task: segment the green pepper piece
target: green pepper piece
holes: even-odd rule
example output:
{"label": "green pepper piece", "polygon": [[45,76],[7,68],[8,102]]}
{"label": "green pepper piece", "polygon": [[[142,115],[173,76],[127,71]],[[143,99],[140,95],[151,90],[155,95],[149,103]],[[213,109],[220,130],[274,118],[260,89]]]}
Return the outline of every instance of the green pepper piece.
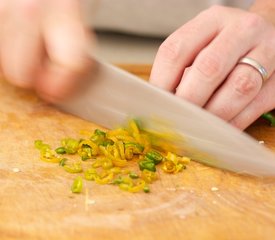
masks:
{"label": "green pepper piece", "polygon": [[104,146],[105,147],[109,145],[113,145],[115,143],[112,141],[113,140],[107,139],[98,144],[100,146]]}
{"label": "green pepper piece", "polygon": [[97,144],[98,145],[102,143],[105,139],[106,137],[106,133],[98,129],[97,128],[94,132],[94,133],[90,138],[90,140]]}
{"label": "green pepper piece", "polygon": [[71,187],[72,194],[73,193],[80,193],[82,191],[83,185],[83,181],[81,177],[79,176],[76,178],[75,179]]}
{"label": "green pepper piece", "polygon": [[137,119],[133,119],[137,126],[139,130],[142,130],[142,124],[143,126],[142,122],[142,120],[140,119],[135,118]]}
{"label": "green pepper piece", "polygon": [[141,171],[145,169],[149,170],[150,171],[154,172],[156,171],[156,167],[154,162],[150,161],[143,160],[139,162],[139,167]]}
{"label": "green pepper piece", "polygon": [[36,149],[40,150],[42,152],[46,151],[47,149],[51,149],[51,147],[47,144],[43,143],[43,141],[41,140],[35,140],[34,144]]}
{"label": "green pepper piece", "polygon": [[123,183],[123,179],[121,177],[117,177],[119,178],[114,179],[112,183],[113,184],[118,185],[122,183]]}
{"label": "green pepper piece", "polygon": [[35,148],[40,149],[43,143],[42,140],[35,140],[34,142]]}
{"label": "green pepper piece", "polygon": [[161,154],[161,153],[158,152],[154,150],[150,150],[152,151],[147,152],[145,156],[145,160],[152,160],[156,165],[162,162],[164,158]]}
{"label": "green pepper piece", "polygon": [[149,193],[150,192],[150,188],[148,186],[144,186],[143,190],[145,193]]}
{"label": "green pepper piece", "polygon": [[83,145],[81,149],[80,151],[79,149],[79,154],[81,157],[82,161],[85,161],[91,158],[92,156],[92,149],[91,147],[87,145]]}
{"label": "green pepper piece", "polygon": [[63,139],[61,142],[62,145],[65,149],[67,154],[75,154],[77,152],[79,145],[79,141],[71,138],[66,138],[68,139]]}
{"label": "green pepper piece", "polygon": [[142,144],[131,142],[126,143],[124,144],[125,148],[125,149],[130,148],[133,150],[133,153],[138,154],[143,152],[144,148],[144,146],[140,145]]}
{"label": "green pepper piece", "polygon": [[267,113],[263,114],[262,113],[262,117],[270,122],[270,125],[273,127],[275,127],[275,116],[270,112]]}
{"label": "green pepper piece", "polygon": [[68,159],[66,158],[62,158],[59,163],[59,166],[64,166],[66,162]]}
{"label": "green pepper piece", "polygon": [[129,175],[130,178],[135,179],[139,178],[138,174],[137,174],[134,172],[130,172]]}
{"label": "green pepper piece", "polygon": [[94,132],[94,134],[100,136],[101,135],[105,137],[106,137],[106,133],[98,129],[97,128]]}
{"label": "green pepper piece", "polygon": [[55,152],[58,154],[65,154],[66,153],[66,149],[63,147],[59,147],[55,149]]}

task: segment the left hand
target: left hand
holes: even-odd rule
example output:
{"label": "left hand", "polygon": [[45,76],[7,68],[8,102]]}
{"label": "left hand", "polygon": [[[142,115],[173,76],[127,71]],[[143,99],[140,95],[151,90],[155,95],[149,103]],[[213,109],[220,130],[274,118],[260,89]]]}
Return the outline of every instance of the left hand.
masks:
{"label": "left hand", "polygon": [[[203,12],[173,33],[166,39],[160,47],[155,60],[151,74],[150,82],[155,85],[166,90],[173,92],[179,97],[183,98],[203,108],[227,121],[240,129],[244,129],[254,121],[263,113],[273,109],[275,105],[275,27],[261,16],[243,10],[224,7],[219,6],[215,6]],[[242,57],[248,57],[256,61],[265,68],[268,74],[267,80],[263,81],[261,74],[254,68],[246,64],[237,64]]]}

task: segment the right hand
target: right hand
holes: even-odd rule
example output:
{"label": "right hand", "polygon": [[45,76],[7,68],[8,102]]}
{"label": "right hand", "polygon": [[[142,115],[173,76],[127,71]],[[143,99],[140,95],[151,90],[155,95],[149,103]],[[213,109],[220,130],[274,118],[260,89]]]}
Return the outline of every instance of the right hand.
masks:
{"label": "right hand", "polygon": [[[258,12],[253,13],[234,8],[215,6],[204,11],[174,32],[162,44],[156,56],[150,78],[151,83],[170,92],[175,92],[175,95],[201,107],[212,113],[240,129],[244,129],[264,113],[274,109],[275,105],[274,91],[275,87],[275,28],[270,19],[262,16]],[[244,57],[253,59],[267,71],[266,77],[253,67],[246,64],[240,64],[240,60]]]}
{"label": "right hand", "polygon": [[92,38],[87,30],[82,19],[79,0],[1,0],[0,5],[0,64],[3,77],[13,84],[20,87],[26,88],[35,89],[42,98],[51,102],[55,102],[67,96],[75,87],[81,76],[87,71],[91,64],[91,61],[88,57],[88,49],[92,42]]}

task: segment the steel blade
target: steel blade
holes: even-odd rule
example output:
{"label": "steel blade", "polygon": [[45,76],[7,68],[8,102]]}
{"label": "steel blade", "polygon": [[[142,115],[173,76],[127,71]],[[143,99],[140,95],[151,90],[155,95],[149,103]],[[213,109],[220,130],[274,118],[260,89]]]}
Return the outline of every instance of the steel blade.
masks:
{"label": "steel blade", "polygon": [[[90,74],[87,79],[84,89],[67,101],[57,105],[65,111],[108,128],[111,128],[122,124],[131,117],[138,117],[144,121],[146,128],[161,131],[169,126],[169,129],[183,137],[175,142],[179,150],[196,160],[213,166],[241,173],[246,173],[259,176],[275,176],[275,154],[246,134],[234,128],[222,120],[202,109],[167,92],[157,88],[142,80],[135,76],[115,67],[105,63],[97,62],[97,66]],[[159,119],[162,121],[152,121],[152,119]]]}

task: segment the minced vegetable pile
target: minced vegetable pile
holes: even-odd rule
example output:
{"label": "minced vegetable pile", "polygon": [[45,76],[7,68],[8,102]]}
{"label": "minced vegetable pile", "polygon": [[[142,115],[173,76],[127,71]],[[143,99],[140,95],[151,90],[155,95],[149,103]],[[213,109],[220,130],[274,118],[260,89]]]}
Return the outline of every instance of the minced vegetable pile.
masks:
{"label": "minced vegetable pile", "polygon": [[[126,128],[118,128],[113,130],[105,131],[97,129],[93,132],[89,134],[88,138],[84,139],[80,139],[66,138],[61,141],[61,146],[53,150],[50,145],[46,144],[41,140],[35,140],[35,146],[40,152],[40,159],[46,162],[56,163],[68,172],[77,175],[71,186],[72,193],[81,193],[83,186],[83,178],[89,181],[93,181],[98,184],[111,184],[117,186],[122,190],[130,192],[138,192],[143,191],[147,193],[150,192],[149,185],[158,179],[157,171],[161,170],[166,173],[174,174],[179,172],[186,168],[186,164],[190,163],[190,158],[183,156],[179,156],[167,150],[162,146],[154,143],[155,139],[149,133],[142,130],[136,120],[131,120]],[[73,155],[79,155],[79,160],[69,158]]]}

